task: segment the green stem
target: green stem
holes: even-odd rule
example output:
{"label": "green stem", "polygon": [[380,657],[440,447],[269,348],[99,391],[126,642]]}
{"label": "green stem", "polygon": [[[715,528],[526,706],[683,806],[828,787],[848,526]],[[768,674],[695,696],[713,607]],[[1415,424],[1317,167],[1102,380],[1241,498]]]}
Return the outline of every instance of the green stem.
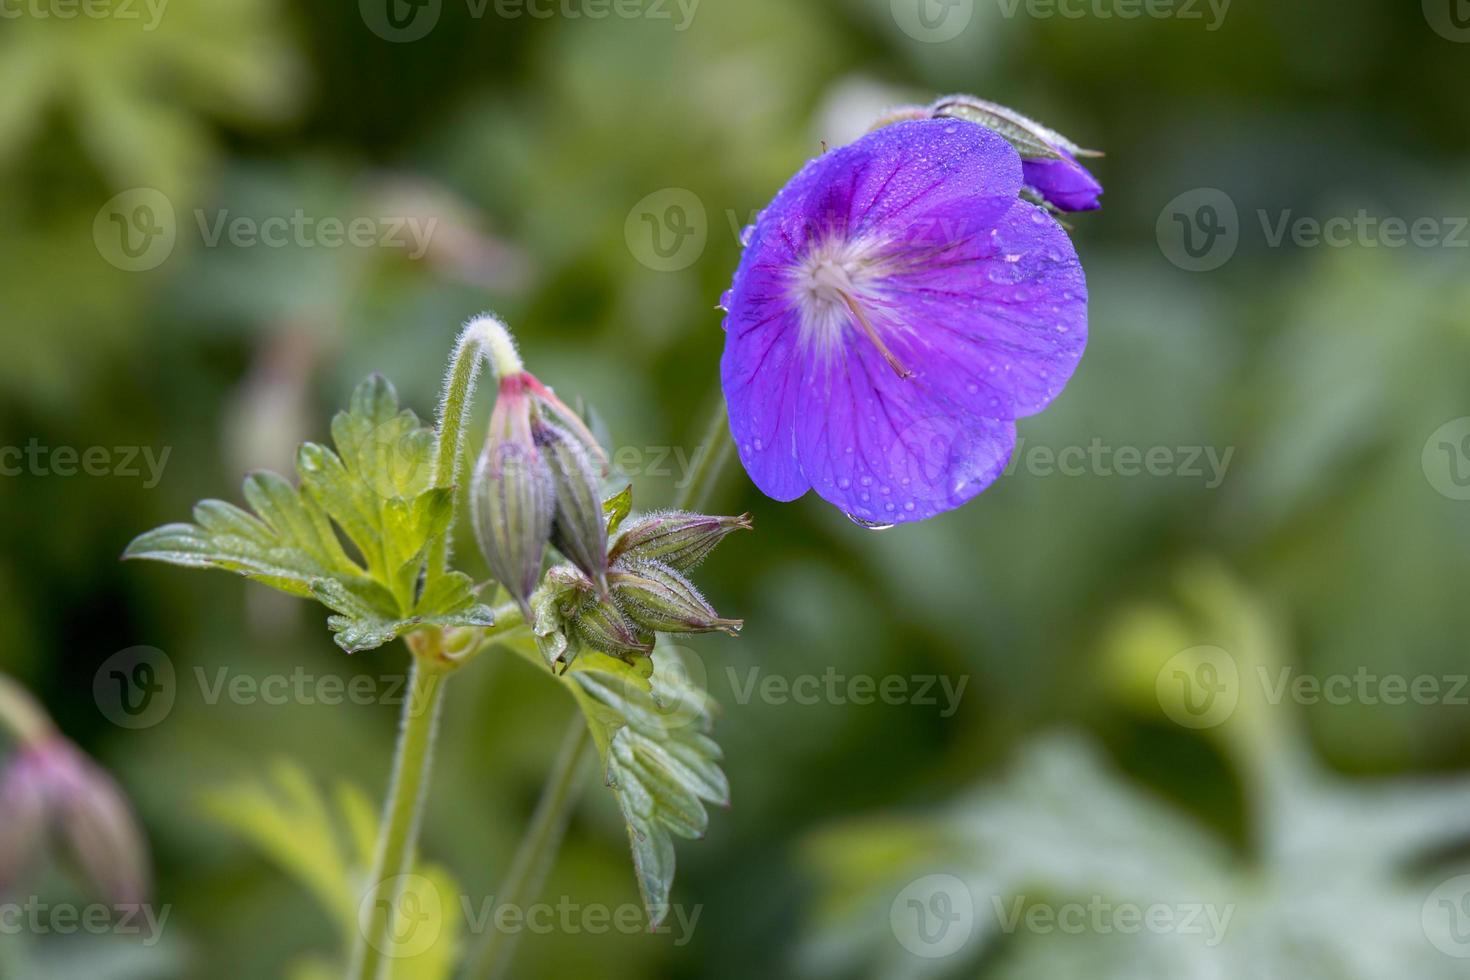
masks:
{"label": "green stem", "polygon": [[413,664],[409,696],[405,702],[391,786],[383,815],[374,867],[369,881],[371,904],[368,920],[360,925],[348,976],[357,980],[377,980],[383,968],[385,951],[391,947],[391,913],[397,909],[403,883],[401,877],[411,872],[419,826],[431,766],[433,746],[442,699],[442,689],[446,674],[427,658],[416,656]]}
{"label": "green stem", "polygon": [[[581,760],[592,741],[584,719],[579,716],[571,723],[526,835],[522,838],[500,893],[502,904],[520,908],[537,893],[559,847],[579,786],[577,778]],[[713,489],[733,449],[725,402],[721,397],[705,431],[700,459],[689,481],[680,489],[673,506],[678,510],[700,509]],[[467,980],[498,980],[506,975],[513,957],[517,936],[490,931],[466,973]]]}
{"label": "green stem", "polygon": [[703,450],[699,458],[699,462],[689,480],[680,490],[675,503],[675,509],[699,511],[704,506],[718,479],[734,447],[729,431],[726,403],[721,396],[712,414],[701,443]]}
{"label": "green stem", "polygon": [[[526,834],[521,841],[499,892],[499,905],[520,910],[539,893],[564,834],[591,739],[585,722],[578,716],[569,727]],[[486,935],[466,974],[468,980],[497,980],[506,976],[519,939],[519,932],[502,932],[492,928]]]}

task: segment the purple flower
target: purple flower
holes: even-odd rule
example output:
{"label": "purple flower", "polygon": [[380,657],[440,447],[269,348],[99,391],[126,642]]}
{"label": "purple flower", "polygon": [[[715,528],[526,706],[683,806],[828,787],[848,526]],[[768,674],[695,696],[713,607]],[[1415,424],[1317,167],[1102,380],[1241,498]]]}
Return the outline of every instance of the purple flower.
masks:
{"label": "purple flower", "polygon": [[776,500],[793,500],[811,489],[858,521],[881,524],[921,520],[960,506],[991,484],[1004,470],[1015,445],[1015,419],[1039,412],[1060,393],[1079,361],[1086,343],[1086,285],[1082,269],[1066,232],[1042,208],[1021,200],[1022,162],[1016,150],[994,131],[956,118],[895,123],[812,161],[785,187],[757,221],[728,295],[722,380],[739,457],[759,489]]}
{"label": "purple flower", "polygon": [[1065,150],[1057,148],[1056,152],[1062,155],[1057,159],[1024,159],[1022,166],[1024,184],[1028,189],[1061,211],[1073,212],[1095,210],[1101,207],[1100,198],[1103,188],[1093,175]]}

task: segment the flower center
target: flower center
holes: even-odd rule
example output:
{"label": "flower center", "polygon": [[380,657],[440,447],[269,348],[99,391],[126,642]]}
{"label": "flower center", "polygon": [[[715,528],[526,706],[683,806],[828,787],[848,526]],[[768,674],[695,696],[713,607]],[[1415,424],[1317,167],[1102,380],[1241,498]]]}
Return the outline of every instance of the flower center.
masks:
{"label": "flower center", "polygon": [[871,311],[881,305],[875,288],[881,280],[885,267],[873,243],[830,239],[811,248],[792,276],[792,294],[801,312],[801,338],[804,346],[829,354],[834,350],[847,330],[856,328],[868,339],[901,379],[912,375],[888,346]]}

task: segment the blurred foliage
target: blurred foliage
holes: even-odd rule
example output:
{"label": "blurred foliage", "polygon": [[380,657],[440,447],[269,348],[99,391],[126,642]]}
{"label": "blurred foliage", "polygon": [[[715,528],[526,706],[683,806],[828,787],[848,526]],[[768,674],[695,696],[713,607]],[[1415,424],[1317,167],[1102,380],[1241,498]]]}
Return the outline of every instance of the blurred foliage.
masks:
{"label": "blurred foliage", "polygon": [[[1201,477],[1050,474],[1025,463],[964,510],[912,529],[865,534],[815,500],[776,506],[730,473],[712,509],[754,512],[758,532],[726,547],[704,583],[716,606],[748,622],[743,638],[689,644],[715,700],[733,811],[682,850],[673,902],[703,909],[691,943],[643,934],[526,935],[517,965],[525,976],[670,977],[866,973],[900,952],[885,913],[850,920],[857,954],[825,956],[826,894],[806,855],[831,825],[887,812],[902,816],[823,868],[868,884],[912,860],[910,822],[949,829],[987,820],[1015,846],[998,862],[971,841],[947,853],[947,869],[1062,897],[1080,886],[1035,854],[1059,833],[1091,890],[1147,895],[1197,871],[1233,897],[1263,938],[1292,929],[1351,959],[1318,964],[1323,977],[1373,976],[1350,949],[1403,950],[1403,973],[1444,971],[1388,934],[1424,879],[1408,851],[1460,833],[1458,790],[1431,775],[1470,765],[1470,715],[1453,705],[1319,704],[1226,730],[1184,730],[1135,697],[1155,655],[1212,644],[1243,658],[1241,610],[1265,608],[1294,669],[1306,674],[1463,675],[1470,508],[1437,492],[1421,458],[1431,433],[1466,411],[1470,305],[1463,248],[1270,247],[1257,214],[1447,216],[1470,214],[1470,107],[1461,94],[1469,50],[1429,30],[1417,3],[1233,4],[1220,31],[1182,20],[1009,17],[986,1],[954,42],[923,44],[896,27],[890,0],[703,0],[688,30],[654,19],[499,18],[450,1],[422,41],[390,44],[366,29],[355,3],[172,0],[153,32],[127,21],[4,19],[0,43],[0,446],[170,448],[162,481],[30,472],[0,480],[0,666],[37,691],[64,730],[115,771],[141,808],[159,864],[159,900],[174,906],[163,946],[143,967],[84,943],[38,942],[46,977],[201,976],[275,977],[331,950],[341,922],[263,854],[201,819],[191,801],[210,787],[256,785],[269,758],[292,758],[315,783],[383,793],[396,717],[394,704],[208,700],[201,677],[348,676],[384,687],[407,666],[394,646],[347,659],[305,604],[213,577],[116,562],[127,542],[261,466],[284,469],[365,374],[383,370],[422,417],[435,403],[445,352],[466,317],[493,307],[516,328],[533,371],[594,406],[625,455],[640,504],[670,501],[716,393],[720,297],[738,256],[737,230],[823,142],[842,142],[887,103],[967,90],[1015,107],[1105,151],[1105,210],[1075,223],[1092,293],[1091,346],[1076,379],[1051,411],[1022,423],[1023,447],[1210,447],[1233,455],[1218,487]],[[422,850],[472,897],[497,889],[573,707],[540,668],[510,655],[488,656],[449,693]],[[588,790],[544,893],[613,906],[640,902],[614,794]],[[299,211],[310,217],[438,220],[427,250],[211,243],[202,231],[224,214],[257,222]],[[834,668],[846,676],[969,678],[957,713],[919,705],[804,704],[742,696],[749,672],[790,679]],[[1182,272],[1161,255],[1153,229],[1166,202],[1197,186],[1224,189],[1241,210],[1240,250],[1216,272]],[[178,678],[174,710],[151,729],[121,730],[99,713],[91,682],[111,653],[141,643],[165,650]],[[1126,974],[1148,954],[1135,944],[1023,936],[949,967],[985,976]],[[125,273],[98,252],[93,220],[116,193],[158,188],[174,205],[179,241],[159,268]],[[628,212],[650,193],[677,186],[703,202],[709,244],[686,270],[653,272],[624,239]],[[1240,744],[1279,729],[1312,773],[1280,807]],[[1142,876],[1121,883],[1078,853],[1116,821]],[[1056,825],[1047,814],[1108,806],[1106,826]],[[1403,833],[1363,814],[1373,799],[1404,811]],[[1060,728],[1092,733],[1059,749],[1037,736]],[[1198,589],[1248,600],[1200,605]],[[459,562],[484,576],[467,539]]]}
{"label": "blurred foliage", "polygon": [[[1244,841],[1224,840],[1111,773],[1098,748],[1075,736],[1046,736],[1028,744],[1006,778],[974,789],[936,815],[872,819],[822,833],[809,846],[810,861],[825,887],[818,928],[805,956],[808,973],[892,977],[951,976],[958,964],[990,954],[985,975],[1006,978],[1058,977],[1289,978],[1316,976],[1382,980],[1403,975],[1452,978],[1463,975],[1449,921],[1428,904],[1437,883],[1464,869],[1464,858],[1443,867],[1445,850],[1470,840],[1470,779],[1354,783],[1327,774],[1311,757],[1288,702],[1277,703],[1254,677],[1274,675],[1285,662],[1269,613],[1217,567],[1188,567],[1177,579],[1183,607],[1143,606],[1124,614],[1106,637],[1104,661],[1120,695],[1143,710],[1185,718],[1198,689],[1160,698],[1172,663],[1193,677],[1205,654],[1187,646],[1200,635],[1216,638],[1238,680],[1223,682],[1219,718],[1200,716],[1247,788]],[[955,876],[957,895],[967,889],[973,905],[947,909],[962,942],[944,945],[934,900],[950,886],[931,875]],[[1166,910],[1173,924],[1151,928],[1144,917],[1130,924],[1117,910]],[[1025,919],[1037,905],[1049,918]]]}
{"label": "blurred foliage", "polygon": [[[363,882],[370,876],[378,832],[377,805],[352,785],[340,785],[330,802],[299,767],[281,761],[272,767],[267,783],[217,787],[206,794],[203,807],[300,882],[335,923],[343,954],[338,960],[310,959],[288,969],[292,980],[315,980],[343,975],[346,953],[357,939],[364,911],[359,908]],[[403,880],[398,906],[413,911],[413,921],[400,933],[392,934],[387,950],[388,980],[442,980],[452,975],[460,953],[461,910],[454,899],[461,891],[450,874],[441,867],[419,866]],[[369,900],[383,900],[380,891],[369,891]]]}

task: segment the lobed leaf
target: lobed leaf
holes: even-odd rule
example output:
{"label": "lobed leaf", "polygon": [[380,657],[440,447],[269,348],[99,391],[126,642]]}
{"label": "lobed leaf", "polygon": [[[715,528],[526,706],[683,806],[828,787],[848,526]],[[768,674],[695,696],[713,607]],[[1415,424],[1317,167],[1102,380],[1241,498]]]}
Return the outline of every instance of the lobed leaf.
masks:
{"label": "lobed leaf", "polygon": [[[206,500],[194,509],[195,524],[170,524],[141,535],[130,544],[123,557],[231,571],[296,596],[316,599],[335,613],[327,621],[339,645],[349,653],[375,648],[421,626],[490,626],[490,608],[478,602],[469,579],[458,573],[441,574],[422,582],[429,546],[447,531],[453,512],[454,488],[430,486],[436,435],[409,410],[400,410],[396,393],[388,380],[374,374],[353,392],[349,410],[338,414],[331,423],[335,449],[306,442],[298,451],[299,490],[278,474],[259,472],[246,479],[242,492],[254,514],[222,501]],[[356,551],[349,555],[343,539]]]}
{"label": "lobed leaf", "polygon": [[705,692],[690,681],[677,654],[662,648],[654,651],[652,675],[608,655],[587,650],[578,656],[564,676],[586,718],[603,763],[606,784],[614,791],[628,830],[634,865],[642,899],[653,926],[666,915],[675,868],[674,837],[702,838],[708,824],[707,804],[729,805],[729,783],[719,764],[722,752],[708,734],[712,726],[713,703]]}

